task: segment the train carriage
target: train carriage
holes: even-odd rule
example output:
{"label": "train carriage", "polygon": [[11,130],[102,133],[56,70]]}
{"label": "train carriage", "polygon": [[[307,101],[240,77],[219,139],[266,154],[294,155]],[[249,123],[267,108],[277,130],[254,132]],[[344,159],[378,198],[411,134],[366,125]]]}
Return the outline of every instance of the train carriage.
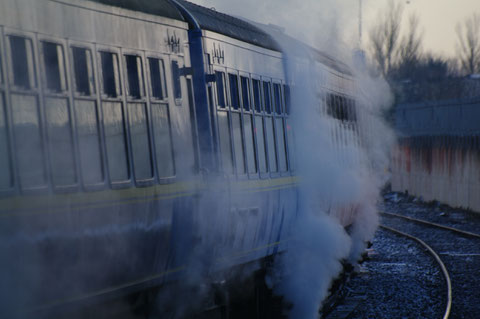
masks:
{"label": "train carriage", "polygon": [[[170,287],[196,276],[206,282],[225,279],[225,274],[247,265],[252,272],[263,266],[263,261],[287,248],[288,228],[297,213],[297,183],[291,110],[291,91],[285,53],[271,35],[251,23],[181,0],[123,0],[0,0],[0,196],[0,277],[0,314],[7,317],[72,316],[76,310],[156,287]],[[350,74],[336,62],[315,51],[313,56],[323,75],[319,89],[323,112],[356,131]],[[352,222],[351,216],[341,222],[346,226]]]}

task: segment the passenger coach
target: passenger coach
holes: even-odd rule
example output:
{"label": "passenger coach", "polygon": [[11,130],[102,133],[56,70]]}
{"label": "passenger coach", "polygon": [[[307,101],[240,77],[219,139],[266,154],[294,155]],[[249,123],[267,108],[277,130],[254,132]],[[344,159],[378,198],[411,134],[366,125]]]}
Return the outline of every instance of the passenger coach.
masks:
{"label": "passenger coach", "polygon": [[[285,56],[277,42],[264,31],[245,21],[181,0],[89,0],[0,0],[0,206],[0,317],[70,317],[80,309],[127,296],[166,291],[193,276],[207,283],[247,266],[252,273],[263,266],[263,262],[286,248],[288,228],[296,214],[297,199],[290,90],[285,67]],[[324,83],[319,89],[328,98],[321,101],[325,111],[343,123],[355,120],[353,101],[341,84],[334,90]],[[352,76],[319,58],[317,62],[325,73],[335,73],[350,84]]]}

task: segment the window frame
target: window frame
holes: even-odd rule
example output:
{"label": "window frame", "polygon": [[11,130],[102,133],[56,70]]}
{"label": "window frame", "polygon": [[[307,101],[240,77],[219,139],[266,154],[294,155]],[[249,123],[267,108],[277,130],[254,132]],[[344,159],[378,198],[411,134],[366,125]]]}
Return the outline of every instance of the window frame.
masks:
{"label": "window frame", "polygon": [[[267,163],[268,173],[271,178],[279,177],[280,175],[277,144],[276,129],[274,103],[273,105],[274,100],[273,89],[273,79],[265,76],[261,76],[261,84],[263,95],[262,93],[263,103],[263,111],[264,125],[265,129],[267,126],[266,122],[267,118],[271,118],[273,123],[272,125],[273,129],[273,144],[274,142],[273,148],[275,151],[275,155],[276,171],[272,172],[270,165],[270,157],[271,155],[269,151],[269,145],[268,138],[265,138],[267,158]],[[265,87],[265,82],[269,82],[270,104],[270,112],[271,113],[267,112],[265,96],[266,92],[264,91]],[[265,130],[263,134],[268,134]],[[264,136],[267,137],[267,135]]]}
{"label": "window frame", "polygon": [[[178,57],[174,55],[169,55],[169,62],[168,69],[166,69],[167,74],[170,74],[170,80],[171,82],[169,96],[173,99],[175,105],[181,107],[183,104],[184,95],[186,94],[185,86],[184,82],[185,82],[182,78],[181,69],[184,68],[184,62],[182,58],[183,57]],[[177,97],[175,93],[175,87],[173,69],[173,63],[176,62],[178,66],[179,74],[179,78],[178,82],[179,82],[180,97]]]}
{"label": "window frame", "polygon": [[[62,97],[67,97],[70,95],[69,92],[71,88],[69,69],[70,64],[67,50],[68,50],[67,44],[65,40],[53,38],[53,37],[40,36],[38,37],[40,57],[39,58],[41,62],[40,65],[42,76],[43,90],[45,95],[51,96]],[[44,44],[46,43],[54,44],[61,47],[63,56],[63,75],[65,83],[65,88],[58,91],[52,90],[48,87],[47,72],[45,62]],[[60,67],[59,71],[61,76],[62,72]],[[60,78],[60,83],[62,82]]]}
{"label": "window frame", "polygon": [[[113,47],[101,45],[97,45],[95,55],[97,60],[98,66],[98,74],[97,76],[100,83],[99,84],[100,92],[98,92],[102,101],[104,100],[111,101],[124,101],[125,94],[124,79],[122,63],[122,53],[120,49]],[[105,93],[104,80],[102,60],[102,52],[114,54],[117,56],[117,63],[118,83],[119,84],[115,83],[116,88],[118,88],[120,92],[116,92],[116,96],[111,96]]]}
{"label": "window frame", "polygon": [[[170,98],[169,89],[170,85],[168,84],[167,71],[167,64],[169,63],[169,59],[168,55],[164,55],[154,52],[145,51],[145,73],[149,75],[145,77],[146,86],[149,88],[146,91],[146,95],[151,102],[155,102],[162,103],[160,102],[168,103]],[[153,91],[150,64],[150,59],[155,59],[160,61],[163,65],[163,76],[161,73],[160,75],[162,83],[162,95],[163,93],[162,100],[154,96]]]}
{"label": "window frame", "polygon": [[[285,158],[286,170],[281,172],[279,154],[280,150],[280,146],[277,139],[277,134],[275,134],[276,142],[277,158],[278,172],[281,176],[285,176],[290,175],[290,164],[288,142],[287,127],[286,118],[289,116],[286,112],[286,98],[284,89],[285,87],[285,82],[281,80],[277,79],[272,79],[272,91],[273,98],[275,102],[275,110],[271,113],[273,113],[275,119],[280,118],[282,119],[283,130],[282,131],[284,144],[285,148],[283,151],[285,154]],[[279,91],[279,97],[280,113],[276,113],[276,99],[275,95],[274,90],[275,85],[278,85]],[[277,121],[275,120],[275,133],[277,132]]]}
{"label": "window frame", "polygon": [[[42,73],[41,90],[43,92],[42,97],[43,102],[42,105],[44,117],[44,129],[48,152],[48,165],[50,166],[49,177],[49,181],[55,192],[59,193],[74,192],[80,189],[81,182],[78,147],[76,136],[76,120],[74,115],[73,102],[72,74],[69,50],[69,44],[67,40],[50,36],[40,35],[37,38],[39,67]],[[67,100],[68,117],[70,124],[69,131],[71,135],[72,147],[73,156],[72,154],[75,181],[73,184],[58,186],[54,184],[53,177],[53,172],[55,169],[52,164],[52,146],[48,139],[47,126],[46,99],[48,98],[62,98]],[[44,62],[44,54],[43,45],[44,41],[61,46],[63,55],[63,69],[65,85],[65,89],[58,92],[48,89],[47,85],[46,70]]]}
{"label": "window frame", "polygon": [[[260,179],[266,179],[270,178],[270,174],[268,152],[268,146],[267,142],[266,129],[265,116],[266,114],[265,109],[263,89],[263,76],[255,74],[251,74],[251,79],[252,107],[254,116],[260,116],[262,120],[262,127],[264,148],[265,162],[266,172],[261,172],[260,167],[260,160],[258,154],[259,150],[258,145],[257,135],[255,133],[255,149],[257,156],[256,155],[258,172]],[[254,81],[258,81],[258,85],[259,99],[258,99],[260,111],[258,111],[255,102]],[[256,124],[254,124],[255,129],[256,131]]]}
{"label": "window frame", "polygon": [[[71,85],[71,89],[73,93],[74,98],[83,99],[95,99],[98,97],[99,93],[98,73],[96,59],[95,49],[94,45],[91,45],[86,43],[68,40],[67,42],[70,65],[70,71],[71,77],[70,81]],[[90,52],[91,56],[91,62],[92,74],[89,80],[89,87],[93,87],[94,91],[90,90],[90,94],[87,95],[79,93],[76,88],[76,78],[75,65],[74,67],[75,60],[73,52],[73,48],[78,49],[82,49]]]}
{"label": "window frame", "polygon": [[[213,89],[212,91],[214,96],[213,100],[215,105],[213,107],[214,112],[216,136],[217,136],[216,141],[218,153],[218,162],[221,163],[221,171],[224,175],[226,179],[228,179],[236,177],[235,155],[234,150],[232,125],[229,102],[230,100],[228,86],[229,88],[228,75],[228,68],[219,66],[214,66],[212,71],[216,74],[216,72],[223,73],[223,88],[224,92],[225,106],[220,106],[218,102],[218,88],[215,80],[215,85],[212,85]],[[218,116],[218,111],[227,113],[228,122],[228,127],[230,147],[230,154],[232,166],[232,172],[227,172],[224,161],[224,155],[222,154],[221,137]]]}
{"label": "window frame", "polygon": [[[258,158],[256,137],[254,133],[255,131],[255,113],[252,108],[253,104],[253,82],[250,73],[239,71],[238,74],[239,100],[239,109],[241,110],[242,126],[242,133],[244,154],[245,170],[246,174],[249,179],[259,179],[259,167]],[[245,122],[245,116],[250,116],[251,118],[252,135],[253,151],[254,160],[256,172],[250,173],[249,168],[247,149],[246,131]],[[245,97],[243,96],[244,92],[243,87],[242,78],[246,78],[248,82],[248,86],[247,91],[249,95],[248,99],[249,103],[249,110],[247,111],[244,106]]]}
{"label": "window frame", "polygon": [[[131,175],[130,177],[137,187],[146,187],[154,184],[158,175],[157,170],[153,136],[150,97],[150,93],[148,87],[150,84],[147,79],[146,74],[146,60],[144,51],[138,50],[122,49],[121,52],[122,58],[120,63],[123,74],[123,89],[125,102],[124,106],[126,113],[126,120],[128,143],[129,150]],[[150,153],[150,161],[152,176],[148,178],[136,178],[135,162],[135,156],[133,153],[133,147],[131,129],[129,103],[139,104],[137,103],[144,104],[145,108],[145,119],[147,127],[148,141],[148,145]],[[140,98],[130,95],[129,79],[126,56],[135,56],[140,59],[142,71],[141,81],[143,81],[143,93],[141,85],[140,88]]]}
{"label": "window frame", "polygon": [[[240,79],[240,71],[231,68],[227,68],[225,73],[227,82],[228,89],[225,89],[228,93],[227,101],[228,107],[230,127],[231,136],[232,154],[233,154],[234,174],[239,180],[244,180],[248,179],[248,172],[247,163],[245,142],[243,113],[242,102]],[[235,147],[235,141],[233,129],[233,113],[239,114],[240,118],[240,126],[241,147],[243,158],[244,168],[243,172],[238,172],[237,163],[237,159]],[[238,108],[234,108],[232,101],[231,90],[230,75],[234,75],[236,78],[236,85],[238,101]]]}
{"label": "window frame", "polygon": [[[81,182],[83,189],[87,191],[98,191],[106,189],[109,184],[109,175],[106,151],[105,137],[104,132],[102,103],[101,80],[99,71],[100,63],[98,54],[99,50],[96,45],[92,43],[71,40],[67,40],[69,60],[70,62],[68,67],[70,70],[70,77],[72,101],[72,113],[74,120],[73,124],[75,133],[74,138],[77,148],[78,157],[80,160],[80,151],[78,137],[77,117],[75,112],[76,100],[96,102],[96,113],[98,124],[99,144],[101,160],[101,167],[103,175],[103,180],[97,183],[87,184],[83,179],[83,173],[79,159],[78,162],[79,179]],[[76,83],[73,51],[73,47],[81,49],[89,50],[91,54],[92,72],[92,78],[90,79],[93,83],[94,92],[90,92],[90,95],[79,94],[76,90]]]}
{"label": "window frame", "polygon": [[[6,99],[8,118],[10,128],[10,144],[12,163],[14,179],[14,189],[23,194],[44,194],[48,192],[51,186],[50,173],[50,169],[48,152],[45,151],[46,145],[45,118],[43,93],[41,88],[42,84],[39,79],[40,69],[39,48],[36,34],[17,30],[6,27],[3,28],[4,62],[6,68],[3,68],[7,95]],[[22,185],[20,179],[20,168],[18,164],[18,157],[16,143],[14,136],[13,121],[13,115],[11,107],[12,102],[11,97],[12,94],[19,94],[36,97],[37,102],[40,137],[42,144],[43,168],[45,181],[43,185],[35,186]],[[6,61],[12,61],[11,48],[9,38],[13,36],[28,39],[31,43],[31,61],[33,65],[29,66],[29,71],[32,71],[33,81],[35,85],[28,88],[19,87],[14,84],[14,77],[12,65]]]}
{"label": "window frame", "polygon": [[4,109],[6,137],[8,154],[9,165],[8,169],[10,170],[10,187],[0,189],[0,197],[12,195],[18,190],[19,186],[18,184],[17,167],[15,159],[14,145],[12,127],[13,120],[10,108],[10,97],[9,72],[9,68],[7,65],[7,48],[6,46],[7,38],[4,34],[2,26],[0,28],[0,92],[2,92],[4,100]]}
{"label": "window frame", "polygon": [[[39,80],[40,68],[39,64],[40,62],[37,43],[37,38],[35,34],[31,33],[14,30],[10,30],[6,27],[4,30],[4,36],[5,40],[4,44],[5,56],[5,60],[9,61],[7,65],[7,68],[3,70],[5,74],[7,81],[8,86],[11,92],[21,93],[28,94],[40,94],[41,88],[41,81]],[[14,70],[12,69],[13,65],[10,63],[12,60],[12,54],[11,56],[12,49],[9,37],[18,37],[28,39],[31,43],[32,52],[31,61],[33,65],[28,65],[28,69],[34,74],[29,74],[29,78],[33,83],[34,85],[27,88],[15,85],[14,80]]]}
{"label": "window frame", "polygon": [[[124,79],[125,95],[128,102],[147,102],[148,96],[147,82],[145,76],[146,72],[145,61],[143,52],[138,51],[134,50],[128,50],[122,49],[122,70],[124,75]],[[141,73],[142,71],[141,77],[138,73],[139,79],[139,91],[140,95],[138,96],[131,95],[130,88],[130,83],[128,71],[128,67],[126,57],[128,56],[135,57],[140,59],[141,67]],[[138,63],[137,66],[138,69]]]}
{"label": "window frame", "polygon": [[[98,94],[100,102],[101,124],[101,131],[104,144],[105,164],[105,172],[106,178],[111,189],[120,189],[132,187],[134,184],[133,169],[128,120],[128,111],[126,106],[127,100],[125,92],[125,85],[122,62],[122,50],[118,47],[103,45],[95,45],[95,53],[97,68],[97,86],[99,89]],[[104,102],[117,102],[121,103],[123,118],[123,127],[125,138],[127,169],[127,179],[116,181],[112,181],[110,174],[110,170],[108,160],[107,142],[105,132],[105,118],[103,106]],[[120,94],[114,97],[108,95],[104,93],[103,69],[102,64],[101,52],[106,52],[118,55],[117,56],[118,81],[119,80],[118,86],[120,89]]]}
{"label": "window frame", "polygon": [[[154,51],[144,51],[145,68],[144,72],[149,72],[145,79],[145,84],[148,88],[146,92],[148,103],[148,120],[151,137],[153,163],[155,175],[155,179],[158,184],[169,184],[175,182],[177,178],[177,168],[175,146],[171,121],[171,106],[178,106],[177,102],[173,94],[173,86],[168,74],[171,74],[170,65],[170,54],[165,54]],[[174,175],[166,177],[161,177],[158,170],[158,162],[156,154],[155,135],[154,127],[153,123],[152,104],[164,104],[167,106],[168,128],[170,136],[171,154]],[[159,99],[153,96],[150,65],[149,62],[149,58],[157,59],[163,62],[164,81],[163,85],[165,89],[163,99]]]}

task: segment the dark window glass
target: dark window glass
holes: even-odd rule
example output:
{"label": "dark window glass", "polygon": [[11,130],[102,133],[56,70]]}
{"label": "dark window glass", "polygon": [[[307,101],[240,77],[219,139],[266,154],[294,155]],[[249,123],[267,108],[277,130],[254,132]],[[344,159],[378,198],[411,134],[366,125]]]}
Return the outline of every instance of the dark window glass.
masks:
{"label": "dark window glass", "polygon": [[35,73],[33,63],[33,54],[32,45],[30,40],[22,37],[14,36],[9,36],[10,42],[11,56],[12,62],[11,64],[13,76],[13,85],[25,89],[29,89],[36,86],[35,81]]}
{"label": "dark window glass", "polygon": [[47,89],[54,92],[60,92],[66,90],[65,74],[63,54],[63,49],[61,45],[55,43],[47,42],[42,42],[45,71]]}
{"label": "dark window glass", "polygon": [[274,89],[275,107],[275,111],[277,114],[281,114],[282,112],[282,106],[281,93],[281,89],[280,84],[278,84],[274,83]]}
{"label": "dark window glass", "polygon": [[271,86],[270,82],[265,82],[264,80],[263,84],[264,94],[265,112],[269,114],[272,112],[271,101]]}
{"label": "dark window glass", "polygon": [[339,96],[331,94],[330,93],[327,97],[327,114],[338,120],[342,121],[346,121],[345,113],[343,109],[344,108],[344,104],[342,102],[342,98]]}
{"label": "dark window glass", "polygon": [[128,94],[129,96],[137,99],[141,98],[144,94],[143,85],[143,69],[142,64],[141,57],[133,55],[125,55],[125,59],[127,72],[128,86]]}
{"label": "dark window glass", "polygon": [[84,48],[72,47],[73,63],[74,69],[75,87],[75,91],[80,94],[86,96],[94,94],[95,92],[94,78],[92,60],[91,51]]}
{"label": "dark window glass", "polygon": [[177,61],[172,61],[172,76],[174,92],[174,96],[177,100],[178,99],[182,98],[181,86],[180,79],[180,72],[179,68],[178,63]]}
{"label": "dark window glass", "polygon": [[291,97],[290,86],[286,85],[284,85],[284,92],[285,108],[285,112],[286,114],[290,114],[291,108]]}
{"label": "dark window glass", "polygon": [[243,107],[245,111],[250,111],[250,83],[249,78],[245,77],[242,76],[241,79],[242,95]]}
{"label": "dark window glass", "polygon": [[237,75],[233,74],[229,74],[230,93],[231,105],[234,109],[238,109],[239,107],[239,98],[238,83],[238,79]]}
{"label": "dark window glass", "polygon": [[121,94],[118,67],[118,58],[115,53],[107,52],[100,52],[101,58],[102,69],[103,87],[103,93],[110,97],[116,97]]}
{"label": "dark window glass", "polygon": [[258,80],[253,79],[253,100],[255,109],[257,112],[261,112],[262,111],[260,87],[260,81]]}
{"label": "dark window glass", "polygon": [[225,100],[225,73],[216,71],[215,73],[217,92],[217,105],[223,108],[226,106]]}
{"label": "dark window glass", "polygon": [[163,60],[158,59],[154,58],[149,58],[150,77],[151,83],[151,93],[154,98],[159,99],[163,99],[167,97],[166,83],[165,78],[164,64]]}

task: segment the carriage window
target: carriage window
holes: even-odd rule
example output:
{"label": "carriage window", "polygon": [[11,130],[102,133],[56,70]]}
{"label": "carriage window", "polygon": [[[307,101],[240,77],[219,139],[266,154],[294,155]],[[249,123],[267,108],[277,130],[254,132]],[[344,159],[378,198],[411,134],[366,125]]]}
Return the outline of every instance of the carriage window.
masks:
{"label": "carriage window", "polygon": [[229,74],[230,93],[231,105],[234,109],[238,109],[239,107],[239,98],[238,83],[238,79],[237,75],[233,74]]}
{"label": "carriage window", "polygon": [[49,42],[42,42],[43,52],[43,57],[45,70],[46,82],[47,89],[53,92],[61,92],[67,89],[66,85],[65,64],[64,66],[63,50],[62,46],[58,44]]}
{"label": "carriage window", "polygon": [[250,111],[250,85],[249,78],[245,77],[242,76],[241,79],[242,95],[243,107],[245,111]]}
{"label": "carriage window", "polygon": [[9,36],[10,43],[10,52],[12,61],[11,66],[11,70],[13,77],[13,85],[20,88],[26,89],[30,89],[36,86],[35,73],[33,61],[33,49],[31,40],[26,38],[15,36]]}
{"label": "carriage window", "polygon": [[109,52],[100,52],[101,58],[102,69],[103,87],[103,93],[110,97],[116,97],[119,95],[121,95],[120,78],[118,66],[118,58],[117,54]]}
{"label": "carriage window", "polygon": [[167,97],[164,64],[163,60],[158,59],[154,58],[148,58],[149,64],[150,73],[151,87],[151,93],[154,98],[161,100]]}
{"label": "carriage window", "polygon": [[180,72],[179,68],[178,63],[177,61],[172,61],[172,76],[174,92],[174,97],[177,99],[181,99],[182,97],[181,87],[180,78]]}
{"label": "carriage window", "polygon": [[281,97],[281,89],[280,84],[274,83],[273,87],[274,89],[274,94],[275,102],[274,100],[275,106],[275,111],[277,114],[281,114],[282,112],[282,107],[281,102],[282,104]]}
{"label": "carriage window", "polygon": [[284,85],[284,96],[285,108],[285,112],[288,116],[290,114],[291,108],[291,97],[290,86],[286,85]]}
{"label": "carriage window", "polygon": [[272,112],[271,105],[271,86],[270,82],[268,82],[264,81],[263,84],[264,94],[265,112],[269,114]]}
{"label": "carriage window", "polygon": [[128,83],[128,96],[139,99],[144,95],[143,74],[143,69],[142,64],[141,57],[133,55],[125,55],[125,59],[127,75]]}
{"label": "carriage window", "polygon": [[225,73],[216,71],[215,74],[217,90],[217,105],[223,108],[226,106],[225,99]]}
{"label": "carriage window", "polygon": [[253,79],[253,99],[255,107],[255,109],[257,112],[261,112],[262,110],[260,92],[260,81],[255,79]]}
{"label": "carriage window", "polygon": [[87,96],[95,94],[95,89],[93,69],[92,59],[92,55],[90,50],[82,48],[76,47],[72,47],[73,63],[74,74],[75,82],[75,91],[79,94]]}

